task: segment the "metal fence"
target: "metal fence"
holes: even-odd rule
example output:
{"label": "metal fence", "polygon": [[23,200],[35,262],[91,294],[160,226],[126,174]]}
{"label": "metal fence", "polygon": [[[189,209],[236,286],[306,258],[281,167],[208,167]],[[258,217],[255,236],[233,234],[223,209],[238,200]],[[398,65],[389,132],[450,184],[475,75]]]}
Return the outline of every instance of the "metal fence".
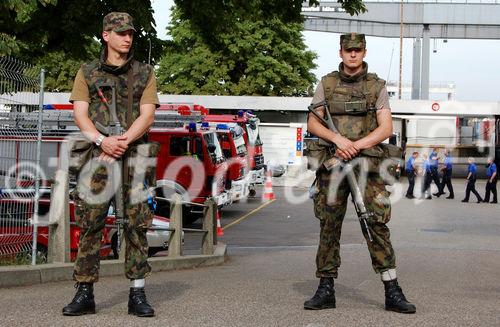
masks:
{"label": "metal fence", "polygon": [[36,244],[38,237],[37,229],[38,205],[40,194],[40,185],[41,171],[40,167],[41,145],[41,120],[31,124],[16,127],[1,120],[2,116],[12,112],[33,112],[41,109],[43,102],[43,86],[44,72],[32,66],[14,58],[4,56],[0,58],[0,261],[22,262],[22,259],[29,260],[34,264],[38,253]]}

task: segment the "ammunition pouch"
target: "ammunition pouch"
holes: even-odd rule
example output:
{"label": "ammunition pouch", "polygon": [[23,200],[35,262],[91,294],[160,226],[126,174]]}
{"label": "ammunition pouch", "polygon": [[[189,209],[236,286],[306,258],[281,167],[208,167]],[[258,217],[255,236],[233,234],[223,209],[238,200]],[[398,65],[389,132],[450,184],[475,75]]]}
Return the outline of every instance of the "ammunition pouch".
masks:
{"label": "ammunition pouch", "polygon": [[[375,173],[379,174],[383,177],[388,177],[386,173],[394,178],[398,178],[398,171],[402,166],[403,159],[402,158],[403,151],[400,147],[390,144],[381,143],[371,148],[362,150],[360,154],[361,156],[366,158],[368,162],[368,173]],[[383,178],[388,182],[387,178]]]}
{"label": "ammunition pouch", "polygon": [[316,139],[305,139],[304,142],[305,144],[304,155],[307,159],[307,169],[313,171],[318,170],[328,158],[330,152],[328,146],[320,144],[319,139],[315,138]]}
{"label": "ammunition pouch", "polygon": [[384,151],[385,157],[385,161],[388,163],[381,168],[385,168],[381,172],[382,176],[385,171],[394,178],[398,179],[400,173],[401,167],[403,167],[404,160],[403,159],[403,152],[402,148],[395,145],[389,144],[381,144]]}
{"label": "ammunition pouch", "polygon": [[69,175],[73,177],[78,178],[78,176],[83,167],[92,159],[95,146],[93,143],[84,138],[73,138],[68,142],[69,156]]}
{"label": "ammunition pouch", "polygon": [[151,159],[157,160],[156,159],[161,145],[157,142],[149,142],[147,143],[142,143],[131,146],[127,154],[129,160],[134,158],[133,164],[129,164],[128,175],[129,173],[129,181],[133,181],[134,175],[139,174],[139,176],[144,176],[144,185],[148,188],[156,187],[156,161],[152,164]]}

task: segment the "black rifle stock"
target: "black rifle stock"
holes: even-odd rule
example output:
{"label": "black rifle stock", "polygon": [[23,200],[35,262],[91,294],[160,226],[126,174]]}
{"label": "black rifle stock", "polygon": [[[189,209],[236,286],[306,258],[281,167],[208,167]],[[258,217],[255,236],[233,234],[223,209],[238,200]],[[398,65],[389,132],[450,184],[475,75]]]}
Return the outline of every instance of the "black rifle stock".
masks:
{"label": "black rifle stock", "polygon": [[[93,122],[99,131],[107,136],[112,136],[121,135],[125,132],[121,125],[116,112],[116,89],[114,83],[96,83],[95,86],[97,90],[99,98],[109,111],[110,115],[109,126],[104,126],[99,122]],[[113,181],[119,184],[115,187],[117,191],[114,196],[115,206],[115,215],[117,227],[117,246],[116,250],[119,254],[121,243],[121,225],[126,224],[124,213],[124,203],[123,180],[126,176],[122,176],[123,172],[123,160],[119,158],[114,166],[113,175]],[[111,103],[109,103],[102,90],[106,88],[111,89],[112,99]]]}
{"label": "black rifle stock", "polygon": [[[340,164],[341,169],[345,172],[348,182],[355,207],[362,229],[367,235],[370,242],[374,242],[366,220],[371,216],[365,205],[361,190],[360,189],[352,166],[349,161],[342,160],[334,157],[333,159],[335,164],[332,164],[329,159],[326,163],[325,167],[329,170],[337,164]],[[334,133],[339,134],[338,130],[333,122],[329,109],[328,102],[325,100],[308,106],[308,110],[323,124]],[[337,146],[319,137],[319,143],[329,147],[329,153],[335,153]],[[326,119],[318,114],[315,110],[320,107],[324,108]]]}

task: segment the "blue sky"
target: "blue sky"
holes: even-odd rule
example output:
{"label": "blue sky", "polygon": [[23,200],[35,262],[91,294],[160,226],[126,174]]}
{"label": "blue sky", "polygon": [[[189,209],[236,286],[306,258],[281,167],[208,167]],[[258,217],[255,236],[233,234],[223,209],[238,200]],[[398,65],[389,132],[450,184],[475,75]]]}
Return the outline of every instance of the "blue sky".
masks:
{"label": "blue sky", "polygon": [[[445,43],[437,39],[437,53],[431,53],[430,82],[454,82],[456,86],[456,100],[467,101],[500,101],[500,40],[449,40]],[[368,53],[366,59],[369,65],[369,70],[376,73],[383,79],[398,80],[399,68],[399,39],[368,37],[367,42]],[[319,57],[315,60],[318,67],[313,71],[318,79],[329,72],[336,69],[340,61],[338,54],[339,34],[307,31],[303,33],[305,42],[309,49],[315,51]],[[163,39],[168,38],[166,29],[170,20],[170,8],[174,5],[174,0],[152,0],[158,36]],[[403,46],[403,81],[411,82],[411,74],[413,39],[405,39]],[[391,54],[394,50],[391,66]],[[431,39],[431,49],[434,43]]]}

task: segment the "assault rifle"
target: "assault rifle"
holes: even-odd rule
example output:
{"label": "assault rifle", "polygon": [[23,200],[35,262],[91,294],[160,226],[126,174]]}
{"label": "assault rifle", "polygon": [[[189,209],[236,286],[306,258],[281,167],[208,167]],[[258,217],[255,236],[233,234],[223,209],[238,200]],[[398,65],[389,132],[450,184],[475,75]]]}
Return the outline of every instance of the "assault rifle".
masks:
{"label": "assault rifle", "polygon": [[[116,88],[114,83],[106,82],[99,82],[95,84],[99,98],[104,105],[105,105],[109,112],[110,116],[109,125],[104,127],[100,122],[94,122],[97,130],[106,136],[112,136],[121,135],[125,132],[121,125],[116,112]],[[114,183],[118,183],[117,188],[116,186],[117,191],[114,196],[115,208],[115,214],[117,229],[117,241],[116,250],[119,254],[121,243],[121,227],[127,223],[124,216],[124,203],[123,180],[127,176],[122,176],[124,170],[123,167],[123,162],[121,158],[116,160],[117,165],[113,165],[114,169],[112,174]],[[111,93],[112,99],[110,104],[103,92],[104,87],[105,88],[111,89]]]}
{"label": "assault rifle", "polygon": [[[324,165],[327,170],[330,170],[339,164],[340,167],[346,174],[356,212],[362,229],[367,235],[370,242],[374,242],[368,226],[367,220],[372,214],[367,211],[362,194],[355,176],[352,166],[349,161],[340,159],[335,156],[325,162]],[[320,122],[333,132],[339,134],[338,130],[334,124],[329,109],[328,102],[325,100],[321,102],[312,104],[307,109],[320,120]],[[321,138],[317,141],[322,145],[327,146],[330,154],[335,154],[337,146]],[[320,116],[315,110],[323,106],[325,110],[326,119]]]}

